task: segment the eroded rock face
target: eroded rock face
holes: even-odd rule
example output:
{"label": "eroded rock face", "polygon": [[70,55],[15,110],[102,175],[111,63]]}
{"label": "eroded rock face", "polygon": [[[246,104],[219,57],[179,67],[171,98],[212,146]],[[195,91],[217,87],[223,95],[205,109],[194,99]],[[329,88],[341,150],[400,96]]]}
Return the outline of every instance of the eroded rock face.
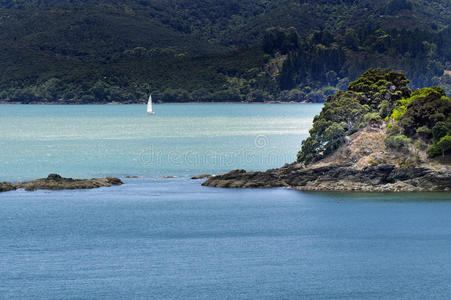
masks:
{"label": "eroded rock face", "polygon": [[109,187],[115,185],[120,185],[124,183],[118,178],[111,177],[103,178],[79,179],[65,178],[57,174],[50,174],[47,178],[43,178],[27,182],[23,182],[16,184],[9,183],[5,182],[0,184],[0,192],[3,192],[17,189],[22,188],[28,191],[43,190],[56,190],[79,189],[90,189],[102,187]]}
{"label": "eroded rock face", "polygon": [[243,170],[236,170],[222,175],[211,177],[202,184],[206,186],[228,188],[256,188],[287,187],[300,190],[315,191],[353,191],[374,192],[407,191],[451,191],[451,170],[447,169],[438,171],[420,167],[416,168],[400,168],[387,164],[381,164],[360,169],[354,168],[348,165],[316,167],[317,168],[303,168],[296,164],[291,164],[279,169],[274,169],[263,172],[247,172]]}

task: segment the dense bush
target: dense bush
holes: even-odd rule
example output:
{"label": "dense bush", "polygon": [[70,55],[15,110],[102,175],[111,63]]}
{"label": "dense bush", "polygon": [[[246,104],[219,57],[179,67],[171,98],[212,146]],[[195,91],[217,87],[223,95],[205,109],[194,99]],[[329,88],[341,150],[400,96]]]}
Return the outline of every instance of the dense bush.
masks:
{"label": "dense bush", "polygon": [[410,96],[410,91],[407,85],[409,81],[404,74],[386,69],[369,69],[355,81],[348,86],[348,90],[356,92],[365,95],[365,104],[367,104],[374,110],[380,110],[382,105],[386,105],[385,102],[391,104],[400,99]]}
{"label": "dense bush", "polygon": [[446,97],[442,88],[432,87],[434,88],[426,88],[414,92],[412,97],[399,101],[398,106],[392,114],[392,118],[398,121],[404,132],[408,136],[415,137],[418,128],[425,126],[430,129],[435,139],[437,140],[443,136],[451,127],[451,99]]}
{"label": "dense bush", "polygon": [[416,132],[418,136],[419,137],[425,140],[430,140],[431,135],[432,133],[431,129],[430,129],[426,126],[422,126],[418,128]]}
{"label": "dense bush", "polygon": [[344,141],[345,136],[356,131],[362,119],[370,110],[369,106],[361,104],[363,96],[354,92],[340,92],[333,96],[329,96],[320,114],[314,118],[313,124],[313,128],[309,131],[310,135],[302,144],[302,148],[298,155],[298,161],[308,163],[319,160],[336,150]]}
{"label": "dense bush", "polygon": [[435,141],[440,141],[441,138],[445,136],[448,132],[450,130],[451,126],[447,126],[446,122],[440,121],[433,126],[431,132]]}
{"label": "dense bush", "polygon": [[427,155],[428,153],[429,158],[433,158],[442,154],[440,147],[435,144],[433,145],[428,146],[427,151]]}
{"label": "dense bush", "polygon": [[410,144],[411,140],[411,139],[404,135],[397,135],[393,136],[387,136],[385,140],[385,143],[387,147],[395,149],[399,151],[407,151],[408,149],[408,145]]}
{"label": "dense bush", "polygon": [[437,144],[441,151],[443,156],[448,152],[451,151],[451,136],[449,135],[442,137],[438,143]]}
{"label": "dense bush", "polygon": [[[403,96],[410,96],[410,91],[407,87],[408,80],[403,74],[386,69],[370,69],[364,73],[355,81],[349,84],[348,92],[340,91],[334,95],[328,97],[320,114],[314,118],[313,127],[310,131],[310,136],[302,143],[302,147],[297,157],[299,162],[308,164],[320,160],[334,151],[345,141],[345,136],[353,133],[367,125],[380,125],[382,122],[382,118],[379,112],[381,109],[381,103],[393,103]],[[394,142],[395,146],[403,142],[398,138]]]}
{"label": "dense bush", "polygon": [[441,154],[444,155],[448,150],[448,141],[446,138],[451,131],[451,98],[447,98],[443,89],[436,87],[418,89],[412,92],[412,96],[408,98],[404,98],[396,102],[395,107],[389,119],[392,122],[387,129],[387,133],[388,137],[386,141],[388,145],[392,146],[396,144],[395,138],[401,134],[414,139],[420,139],[428,145],[427,152],[428,156],[432,158]]}
{"label": "dense bush", "polygon": [[387,125],[385,143],[388,148],[401,152],[409,152],[411,148],[419,150],[428,146],[427,153],[430,157],[447,154],[451,149],[451,98],[446,97],[443,89],[434,87],[411,91],[407,87],[407,80],[404,74],[385,69],[370,69],[364,73],[355,81],[350,83],[347,91],[340,91],[334,95],[328,97],[320,114],[314,118],[313,125],[308,138],[303,141],[301,151],[297,154],[298,162],[309,164],[318,161],[334,152],[337,148],[345,142],[347,136],[366,126],[381,126],[385,120]]}
{"label": "dense bush", "polygon": [[[351,1],[325,0],[319,1],[303,0],[269,1],[265,0],[171,1],[128,0],[120,1],[94,0],[30,0],[12,1],[0,0],[0,45],[7,45],[0,52],[0,100],[24,102],[52,101],[77,102],[129,102],[144,101],[152,91],[156,101],[224,101],[307,100],[321,102],[338,89],[345,90],[349,82],[369,68],[387,66],[405,72],[411,80],[411,88],[439,84],[451,89],[450,76],[442,76],[447,62],[451,61],[451,14],[447,13],[448,3],[444,0],[430,2],[417,0]],[[405,96],[406,88],[395,77],[373,82],[373,87],[363,84],[368,89],[366,100],[373,110],[378,98],[390,97],[380,108],[383,119],[393,108],[393,100]],[[367,95],[374,92],[381,94],[373,99]],[[398,89],[392,92],[390,82],[394,82]],[[360,83],[356,83],[350,90],[357,89]],[[293,90],[302,92],[287,96]]]}
{"label": "dense bush", "polygon": [[368,113],[364,116],[363,120],[363,124],[364,126],[368,124],[372,126],[377,125],[382,125],[383,121],[381,116],[380,114],[376,112],[371,112],[373,113]]}

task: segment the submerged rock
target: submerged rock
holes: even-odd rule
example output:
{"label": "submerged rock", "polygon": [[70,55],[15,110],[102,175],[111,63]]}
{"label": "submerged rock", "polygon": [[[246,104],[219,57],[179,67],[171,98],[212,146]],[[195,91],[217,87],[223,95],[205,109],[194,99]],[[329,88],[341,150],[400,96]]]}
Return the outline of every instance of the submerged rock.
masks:
{"label": "submerged rock", "polygon": [[118,178],[113,177],[101,178],[83,179],[79,179],[65,178],[57,174],[50,174],[47,178],[43,178],[27,182],[22,182],[15,184],[5,182],[0,184],[0,192],[15,190],[21,188],[25,189],[26,191],[45,190],[56,190],[79,189],[90,189],[102,187],[109,187],[115,185],[120,185],[124,183]]}

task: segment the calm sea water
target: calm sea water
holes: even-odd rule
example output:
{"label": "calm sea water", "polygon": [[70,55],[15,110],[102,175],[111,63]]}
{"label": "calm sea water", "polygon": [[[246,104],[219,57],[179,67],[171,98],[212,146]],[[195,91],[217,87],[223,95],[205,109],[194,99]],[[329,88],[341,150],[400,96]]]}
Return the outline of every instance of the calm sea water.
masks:
{"label": "calm sea water", "polygon": [[148,117],[144,105],[109,105],[63,106],[37,105],[33,106],[9,105],[0,105],[0,164],[2,168],[0,180],[20,180],[46,176],[54,171],[65,176],[86,177],[112,175],[176,176],[223,172],[236,168],[244,168],[250,170],[261,170],[279,166],[287,162],[294,161],[302,139],[306,137],[311,126],[313,116],[321,110],[322,106],[317,104],[295,105],[195,104],[187,105],[156,105],[157,115]]}
{"label": "calm sea water", "polygon": [[[293,160],[302,139],[306,136],[313,117],[321,109],[321,105],[157,105],[157,116],[148,117],[143,114],[144,106],[0,106],[0,180],[21,180],[45,176],[52,171],[66,176],[87,177],[109,175],[142,175],[142,178],[126,179],[123,186],[85,191],[17,191],[0,194],[0,299],[122,299],[126,298],[187,299],[445,299],[451,298],[451,194],[418,194],[303,193],[283,189],[261,190],[230,190],[203,187],[188,176],[206,172],[217,173],[239,167],[256,170],[274,167]],[[163,174],[179,177],[162,179]]]}

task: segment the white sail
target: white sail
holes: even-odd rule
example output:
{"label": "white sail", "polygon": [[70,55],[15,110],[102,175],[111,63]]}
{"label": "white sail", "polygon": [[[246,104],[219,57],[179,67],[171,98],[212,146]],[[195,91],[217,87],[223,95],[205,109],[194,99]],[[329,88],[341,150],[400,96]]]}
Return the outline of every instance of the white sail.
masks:
{"label": "white sail", "polygon": [[154,114],[153,110],[152,109],[152,96],[150,95],[148,100],[147,107],[147,114]]}

